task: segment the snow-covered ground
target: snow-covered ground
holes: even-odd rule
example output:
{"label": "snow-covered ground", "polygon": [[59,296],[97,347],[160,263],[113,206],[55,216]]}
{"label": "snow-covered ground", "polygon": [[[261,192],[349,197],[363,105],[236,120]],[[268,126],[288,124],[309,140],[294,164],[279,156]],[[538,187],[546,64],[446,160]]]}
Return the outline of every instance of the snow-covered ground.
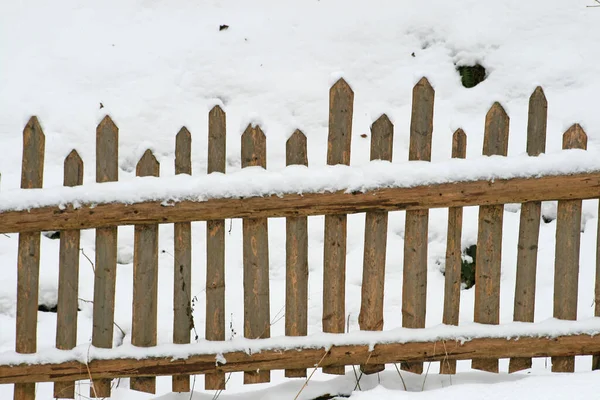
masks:
{"label": "snow-covered ground", "polygon": [[[343,0],[277,1],[208,0],[204,1],[113,0],[88,2],[32,0],[0,3],[0,192],[11,192],[20,186],[21,132],[31,114],[39,117],[46,135],[45,187],[61,186],[63,158],[75,147],[86,164],[84,182],[94,182],[95,125],[108,113],[120,127],[119,180],[132,180],[139,157],[150,147],[161,163],[161,176],[174,175],[174,136],[183,124],[193,133],[193,175],[206,174],[207,110],[219,103],[228,117],[227,172],[240,170],[240,134],[249,122],[259,122],[267,137],[268,169],[277,173],[285,166],[285,139],[299,127],[308,137],[309,165],[323,167],[326,162],[328,89],[342,75],[355,91],[352,166],[363,167],[369,160],[369,125],[385,112],[395,124],[394,163],[407,160],[412,86],[425,75],[436,91],[432,162],[448,166],[453,131],[461,126],[468,135],[467,158],[476,159],[481,153],[485,114],[494,101],[500,101],[512,119],[508,156],[524,155],[528,96],[541,84],[549,101],[547,153],[560,150],[562,133],[574,122],[580,122],[590,137],[588,162],[599,152],[600,116],[598,110],[600,87],[600,8],[587,8],[593,0],[408,1],[374,0],[367,2]],[[470,372],[468,362],[459,362],[459,374],[453,377],[436,375],[438,365],[432,363],[427,378],[403,373],[408,394],[393,365],[378,378],[364,376],[352,396],[359,399],[390,398],[522,398],[534,394],[542,398],[593,397],[600,387],[597,373],[590,373],[590,357],[580,357],[575,368],[582,373],[563,376],[549,375],[549,360],[535,360],[533,369],[514,375]],[[0,236],[0,352],[14,351],[17,235]],[[441,323],[447,211],[434,209],[430,215],[427,327]],[[385,295],[385,330],[401,326],[401,289],[404,212],[390,214]],[[237,295],[242,289],[241,220],[228,221],[226,273],[228,337],[241,336],[244,306]],[[116,331],[115,343],[130,342],[132,285],[133,227],[119,228],[116,321],[126,334]],[[282,219],[269,220],[272,336],[284,335],[285,224]],[[585,201],[582,226],[579,319],[592,317],[598,201]],[[365,216],[348,217],[347,308],[350,332],[358,330]],[[160,226],[159,309],[159,344],[169,343],[172,337],[173,227]],[[512,321],[519,207],[511,204],[505,208],[500,322]],[[538,265],[536,322],[552,317],[555,222],[541,223]],[[309,334],[320,332],[322,279],[323,217],[309,217]],[[233,374],[221,399],[293,399],[303,382],[284,379],[281,371],[273,372],[271,385],[242,386],[241,374]],[[85,256],[94,259],[94,232],[83,230],[81,243],[79,344],[91,341],[93,270]],[[194,321],[199,335],[204,333],[205,224],[193,223],[193,271]],[[57,294],[58,241],[42,237],[40,303],[55,304]],[[348,395],[355,387],[355,375],[349,367],[347,377],[333,378],[317,372],[299,398],[308,399],[327,393]],[[456,65],[479,62],[488,70],[487,80],[472,89],[462,88]],[[38,349],[54,347],[55,313],[39,313]],[[463,246],[476,242],[477,208],[465,208]],[[460,323],[473,322],[473,290],[463,290]],[[120,380],[114,399],[147,399],[153,396],[127,390],[127,380]],[[157,395],[164,399],[189,399],[189,395],[171,395],[169,378],[158,378]],[[196,399],[210,399],[215,393],[202,391],[203,377],[195,379]],[[38,384],[39,398],[51,398],[51,384]],[[0,398],[11,398],[13,386],[0,384]],[[542,210],[552,220],[557,205],[547,202]],[[83,381],[77,391],[86,396],[90,392]]]}

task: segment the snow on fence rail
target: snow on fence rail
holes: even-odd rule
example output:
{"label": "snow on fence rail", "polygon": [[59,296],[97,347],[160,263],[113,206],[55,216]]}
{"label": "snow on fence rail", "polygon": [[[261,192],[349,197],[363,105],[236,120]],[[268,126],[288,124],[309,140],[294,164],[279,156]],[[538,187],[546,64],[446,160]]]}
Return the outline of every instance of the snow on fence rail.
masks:
{"label": "snow on fence rail", "polygon": [[[156,375],[173,375],[173,391],[190,391],[190,374],[206,373],[206,389],[225,389],[225,372],[244,371],[244,383],[269,382],[271,369],[285,368],[286,377],[306,377],[306,368],[317,366],[332,374],[344,374],[344,366],[359,364],[366,374],[382,371],[385,363],[401,362],[404,369],[421,374],[423,360],[441,360],[441,373],[454,374],[457,359],[473,359],[472,368],[498,372],[498,357],[511,357],[510,372],[531,367],[531,357],[553,356],[553,371],[574,371],[574,355],[593,354],[593,368],[600,367],[600,325],[596,319],[584,330],[574,321],[572,330],[536,331],[516,330],[517,342],[509,331],[476,330],[458,338],[451,330],[433,337],[431,328],[425,329],[427,271],[428,209],[436,207],[449,207],[443,324],[458,325],[460,295],[462,206],[480,205],[476,263],[475,323],[499,325],[499,306],[503,203],[523,203],[521,210],[514,321],[533,322],[541,200],[558,200],[554,303],[554,318],[576,321],[580,238],[581,200],[600,197],[600,166],[591,161],[583,171],[545,169],[540,156],[541,176],[510,175],[501,180],[469,175],[463,180],[367,186],[365,191],[335,186],[300,194],[255,192],[246,197],[226,194],[203,198],[186,197],[121,199],[77,198],[77,188],[63,190],[71,202],[28,204],[26,209],[15,208],[6,197],[0,197],[0,232],[19,232],[16,355],[0,355],[0,383],[15,383],[15,399],[34,399],[37,381],[55,381],[55,395],[74,397],[74,379],[93,378],[92,396],[110,397],[110,377],[131,376],[131,389],[154,393]],[[362,300],[359,322],[362,331],[382,331],[387,225],[387,211],[406,210],[405,244],[403,276],[402,325],[424,339],[416,340],[386,332],[356,340],[344,333],[345,305],[346,214],[366,211]],[[323,332],[337,334],[328,339],[311,337],[284,340],[270,339],[268,217],[287,217],[285,334],[289,337],[307,336],[308,239],[306,217],[310,215],[325,215],[323,315]],[[61,230],[56,348],[71,352],[36,357],[40,231],[44,230]],[[243,218],[244,315],[245,351],[227,347],[225,340],[225,233],[224,218]],[[118,225],[135,224],[132,349],[148,348],[146,356],[112,348]],[[79,229],[96,228],[96,247],[92,346],[92,359],[77,357],[76,336]],[[157,315],[158,223],[175,223],[175,258],[173,342],[185,347],[156,346]],[[212,352],[190,343],[191,221],[207,220],[206,340],[216,343]],[[349,165],[354,93],[347,83],[341,79],[330,90],[328,165]],[[408,168],[424,169],[431,156],[434,92],[425,77],[414,87]],[[118,189],[118,143],[118,129],[108,116],[97,127],[96,185],[91,193]],[[21,188],[42,188],[45,137],[35,116],[25,126]],[[507,156],[509,117],[497,102],[486,115],[483,155]],[[530,98],[527,151],[530,157],[545,152],[547,102],[541,88],[537,88]],[[225,113],[218,105],[209,113],[208,172],[225,172]],[[266,167],[266,140],[260,127],[249,125],[241,137],[242,167]],[[393,125],[384,114],[372,125],[371,159],[392,161]],[[176,137],[175,174],[191,174],[191,133],[183,127]],[[287,140],[287,165],[308,165],[306,137],[298,130]],[[64,187],[83,185],[83,162],[74,150],[65,160]],[[563,149],[586,149],[587,136],[579,125],[574,125],[563,135]],[[148,149],[137,165],[136,175],[159,177],[159,163]],[[466,135],[460,128],[453,135],[452,158],[466,158]],[[499,165],[493,156],[482,165]],[[58,194],[44,189],[35,195]],[[600,301],[596,301],[596,316],[600,316]]]}

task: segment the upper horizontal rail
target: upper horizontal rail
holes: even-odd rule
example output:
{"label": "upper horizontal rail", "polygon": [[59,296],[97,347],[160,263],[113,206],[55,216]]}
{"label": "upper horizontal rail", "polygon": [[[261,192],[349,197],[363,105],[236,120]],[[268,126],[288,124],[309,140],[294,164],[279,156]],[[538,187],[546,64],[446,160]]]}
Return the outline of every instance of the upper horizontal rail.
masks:
{"label": "upper horizontal rail", "polygon": [[82,229],[139,224],[148,224],[214,220],[232,218],[290,217],[356,213],[374,211],[418,210],[426,209],[557,200],[600,198],[600,171],[582,174],[545,176],[533,178],[518,178],[489,181],[485,180],[415,186],[406,188],[387,188],[364,192],[348,193],[341,191],[327,193],[293,194],[260,197],[211,199],[204,201],[183,201],[166,205],[161,201],[144,202],[132,204],[113,203],[96,205],[82,203],[76,210],[71,204],[61,209],[57,206],[38,207],[25,211],[6,211],[0,213],[0,233],[31,232],[53,230]]}

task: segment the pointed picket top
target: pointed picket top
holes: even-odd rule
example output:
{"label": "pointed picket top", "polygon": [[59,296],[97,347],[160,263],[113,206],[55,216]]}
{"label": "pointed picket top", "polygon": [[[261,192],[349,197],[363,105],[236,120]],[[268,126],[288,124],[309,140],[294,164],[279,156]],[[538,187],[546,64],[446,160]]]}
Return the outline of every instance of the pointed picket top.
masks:
{"label": "pointed picket top", "polygon": [[82,185],[83,181],[83,175],[84,169],[83,162],[77,151],[73,149],[64,160],[64,177],[63,186],[75,186]]}
{"label": "pointed picket top", "polygon": [[330,90],[330,93],[336,92],[339,93],[343,93],[348,94],[353,96],[354,94],[353,90],[351,87],[344,78],[340,78],[331,86]]}
{"label": "pointed picket top", "polygon": [[426,77],[422,77],[415,85],[413,89],[413,92],[417,91],[421,91],[429,93],[434,93],[435,91]]}
{"label": "pointed picket top", "polygon": [[225,115],[225,112],[220,105],[216,105],[210,110],[209,114],[214,115]]}
{"label": "pointed picket top", "polygon": [[370,160],[381,160],[392,161],[394,125],[386,114],[382,114],[371,126],[371,139]]}
{"label": "pointed picket top", "polygon": [[159,169],[160,165],[150,149],[147,149],[137,164],[136,169],[136,176],[152,176],[159,177]]}
{"label": "pointed picket top", "polygon": [[117,126],[109,115],[106,115],[98,125],[98,130],[102,129],[103,130],[107,129],[113,131],[119,130]]}
{"label": "pointed picket top", "polygon": [[175,160],[175,174],[186,174],[191,175],[191,134],[187,128],[184,125],[177,134],[176,137]]}
{"label": "pointed picket top", "polygon": [[531,156],[536,156],[545,152],[547,123],[547,112],[548,104],[543,90],[539,85],[530,96],[529,103],[527,135],[527,153]]}
{"label": "pointed picket top", "polygon": [[45,136],[37,116],[32,116],[27,123],[23,130],[23,142],[22,165],[21,188],[41,188],[43,183],[43,174],[45,150]]}
{"label": "pointed picket top", "polygon": [[307,139],[304,133],[300,130],[296,129],[286,142],[286,165],[308,165],[307,150]]}
{"label": "pointed picket top", "polygon": [[581,126],[577,123],[575,123],[564,133],[563,138],[563,149],[580,149],[587,150],[587,135]]}
{"label": "pointed picket top", "polygon": [[546,103],[547,105],[547,100],[543,89],[541,86],[537,86],[530,97],[530,101],[533,99],[538,99]]}
{"label": "pointed picket top", "polygon": [[466,151],[467,137],[465,133],[461,127],[455,131],[453,135],[452,152],[452,158],[462,158],[462,159],[466,158]]}
{"label": "pointed picket top", "polygon": [[501,155],[506,156],[508,148],[509,126],[510,120],[505,110],[499,102],[495,102],[486,115],[483,151],[483,155]]}
{"label": "pointed picket top", "polygon": [[409,160],[416,160],[431,161],[431,148],[433,129],[433,121],[435,92],[427,79],[424,77],[413,87],[411,120],[410,131]]}
{"label": "pointed picket top", "polygon": [[241,148],[242,168],[254,166],[260,166],[266,169],[266,137],[260,126],[250,123],[242,135],[241,140]]}

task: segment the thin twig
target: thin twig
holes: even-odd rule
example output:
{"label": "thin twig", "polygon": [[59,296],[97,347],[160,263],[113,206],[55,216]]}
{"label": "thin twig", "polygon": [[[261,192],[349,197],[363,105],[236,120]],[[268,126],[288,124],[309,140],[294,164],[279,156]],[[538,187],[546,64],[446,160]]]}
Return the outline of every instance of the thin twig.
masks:
{"label": "thin twig", "polygon": [[[354,389],[355,391],[358,386],[358,388],[361,392],[362,390],[359,384],[362,377],[364,373],[361,369],[361,372],[357,380],[357,381],[356,385]],[[366,366],[371,358],[372,352],[369,352],[369,355],[364,365]]]}
{"label": "thin twig", "polygon": [[593,0],[597,3],[599,4],[597,5],[589,5],[585,7],[591,8],[600,7],[600,0]]}
{"label": "thin twig", "polygon": [[3,233],[4,236],[8,238],[9,238],[11,237],[7,234],[5,234]]}
{"label": "thin twig", "polygon": [[90,381],[92,390],[95,398],[98,398],[97,392],[96,391],[95,386],[89,366],[89,353],[92,345],[90,344],[88,347],[86,359],[86,363],[85,363],[88,374]]}
{"label": "thin twig", "polygon": [[407,391],[407,387],[404,380],[402,375],[396,363],[394,363],[394,365],[402,382],[403,386],[405,391]]}
{"label": "thin twig", "polygon": [[93,262],[91,260],[85,253],[83,248],[80,249],[80,250],[83,255],[89,262],[93,270],[93,271],[95,275],[95,266]]}
{"label": "thin twig", "polygon": [[315,366],[315,367],[301,388],[295,397],[294,400],[297,400],[304,389],[308,384],[310,380],[316,371],[319,367],[321,363],[327,355],[329,353],[326,350],[323,356],[320,360]]}
{"label": "thin twig", "polygon": [[[428,366],[425,375],[422,385],[421,391],[424,391],[424,389],[427,377],[428,377],[429,371],[431,364],[431,360],[428,364]],[[433,353],[434,357],[436,354],[436,346],[437,342],[434,342],[434,346]]]}
{"label": "thin twig", "polygon": [[[448,368],[450,368],[450,364],[448,358],[448,354],[446,346],[446,341],[444,340],[442,341],[444,348],[445,356],[443,362],[445,361]],[[449,374],[449,379],[451,387],[452,385],[452,376],[453,375]]]}
{"label": "thin twig", "polygon": [[[221,389],[217,391],[213,397],[213,399],[211,400],[217,400],[220,396],[223,391],[223,389]],[[226,386],[229,381],[231,377],[232,373],[230,372],[227,377],[225,384]]]}

